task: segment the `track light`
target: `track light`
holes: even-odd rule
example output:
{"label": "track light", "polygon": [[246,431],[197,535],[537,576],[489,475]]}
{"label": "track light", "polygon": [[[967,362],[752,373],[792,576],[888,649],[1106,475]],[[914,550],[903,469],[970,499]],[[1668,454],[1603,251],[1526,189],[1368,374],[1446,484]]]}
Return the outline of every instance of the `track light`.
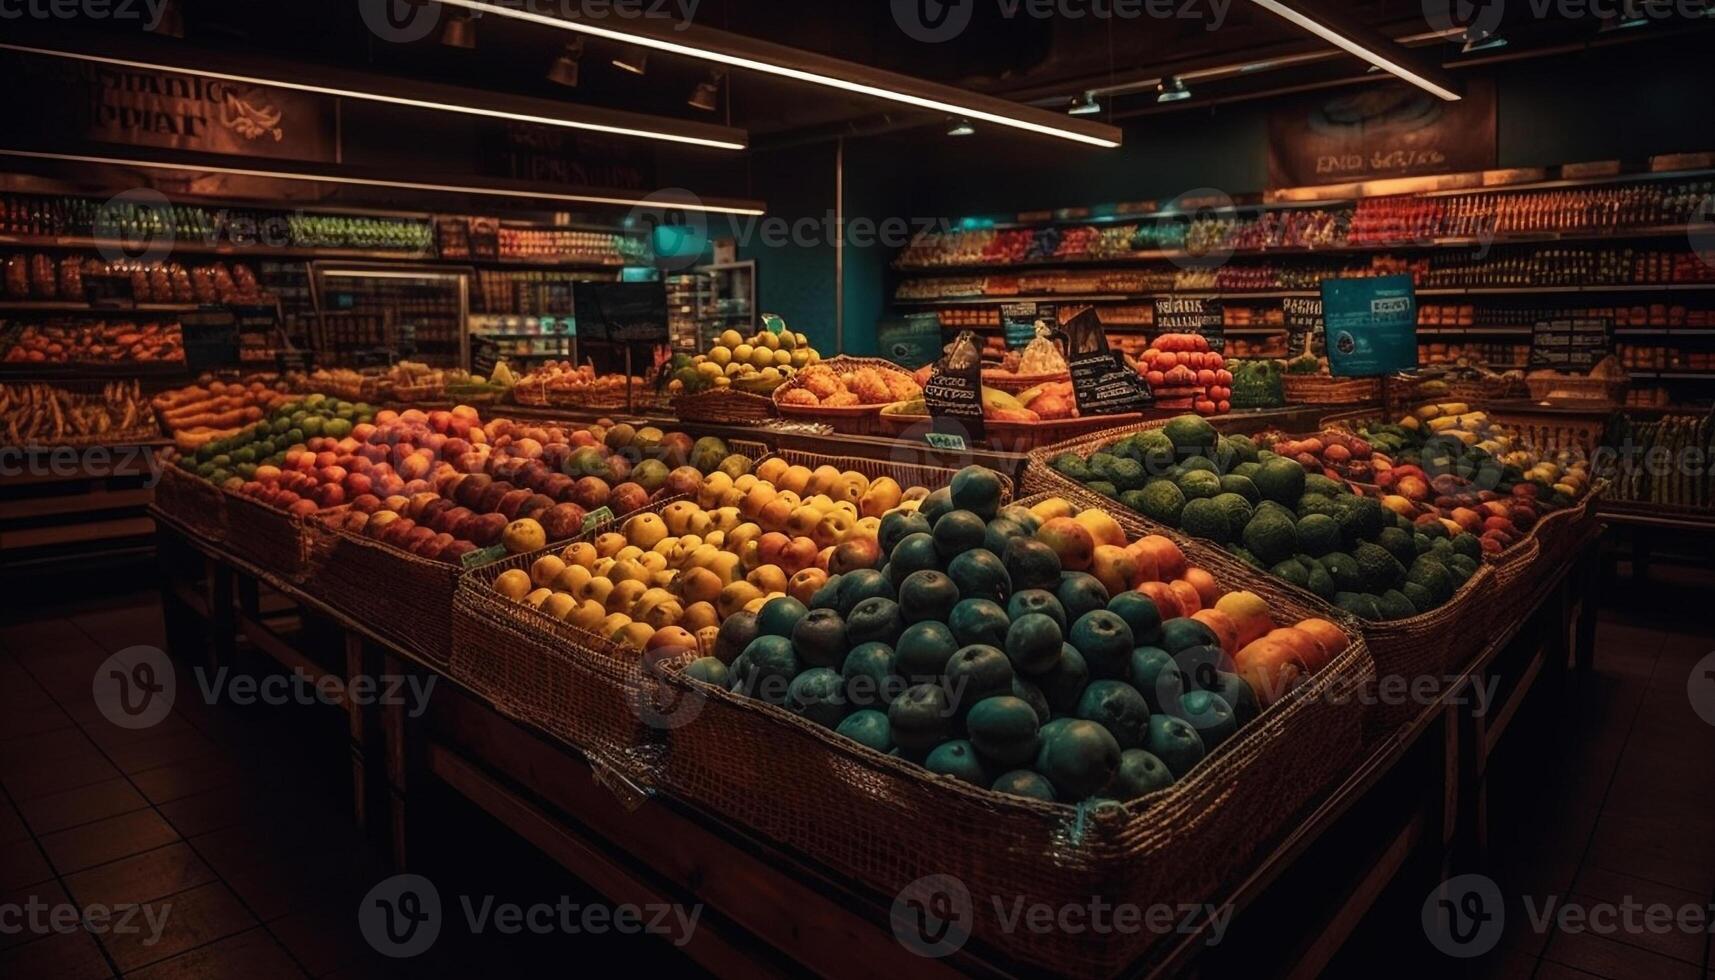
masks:
{"label": "track light", "polygon": [[582,56],[584,45],[584,39],[579,37],[566,45],[564,50],[553,62],[547,76],[548,80],[564,87],[577,88],[580,78],[580,67],[579,60]]}
{"label": "track light", "polygon": [[694,91],[688,100],[689,105],[700,110],[712,112],[717,109],[721,84],[726,74],[724,69],[716,68],[711,70],[707,79],[698,83]]}
{"label": "track light", "polygon": [[449,18],[442,28],[441,43],[446,46],[463,49],[473,49],[476,45],[474,20],[467,14],[455,14]]}
{"label": "track light", "polygon": [[975,129],[973,125],[967,120],[961,118],[954,121],[947,131],[947,135],[951,137],[964,137],[974,135]]}
{"label": "track light", "polygon": [[[1362,33],[1351,28],[1339,29],[1291,6],[1286,0],[1250,0],[1256,5],[1262,7],[1343,50],[1381,69],[1446,101],[1459,101],[1462,97],[1452,82],[1432,66],[1422,65],[1415,67],[1408,53],[1385,38],[1371,39],[1356,35]],[[1291,0],[1299,4],[1303,0]]]}
{"label": "track light", "polygon": [[158,35],[182,40],[186,31],[180,0],[164,0],[154,26],[148,28],[149,31]]}
{"label": "track light", "polygon": [[1467,55],[1484,51],[1499,49],[1508,46],[1508,40],[1491,31],[1475,27],[1466,29],[1462,53]]}
{"label": "track light", "polygon": [[635,48],[628,48],[619,55],[615,56],[611,62],[614,66],[627,72],[641,76],[646,74],[649,55],[647,50]]}
{"label": "track light", "polygon": [[1193,95],[1182,78],[1176,76],[1158,83],[1157,90],[1157,102],[1164,104],[1188,100]]}
{"label": "track light", "polygon": [[1076,116],[1101,114],[1102,108],[1093,92],[1086,91],[1072,101],[1068,114]]}
{"label": "track light", "polygon": [[1648,17],[1639,15],[1627,16],[1613,15],[1604,19],[1600,28],[1601,34],[1647,26],[1650,22]]}

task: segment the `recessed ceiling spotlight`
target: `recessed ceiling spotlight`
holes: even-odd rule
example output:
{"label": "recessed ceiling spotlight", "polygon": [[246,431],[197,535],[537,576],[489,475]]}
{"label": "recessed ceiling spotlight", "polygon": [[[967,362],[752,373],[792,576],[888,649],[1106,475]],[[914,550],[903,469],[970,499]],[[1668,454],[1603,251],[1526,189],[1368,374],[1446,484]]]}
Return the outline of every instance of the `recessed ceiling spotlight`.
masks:
{"label": "recessed ceiling spotlight", "polygon": [[1193,95],[1183,80],[1176,76],[1158,83],[1157,90],[1157,103],[1172,103],[1190,99]]}
{"label": "recessed ceiling spotlight", "polygon": [[711,70],[707,79],[698,83],[688,101],[689,105],[700,110],[714,112],[718,106],[721,85],[726,73],[724,69],[718,67]]}
{"label": "recessed ceiling spotlight", "polygon": [[1464,41],[1462,49],[1463,54],[1471,54],[1506,47],[1509,43],[1507,39],[1492,31],[1476,27],[1472,27],[1467,29],[1463,37]]}
{"label": "recessed ceiling spotlight", "polygon": [[954,121],[947,131],[947,135],[951,137],[964,137],[974,135],[975,129],[973,125],[967,120],[961,118]]}
{"label": "recessed ceiling spotlight", "polygon": [[1101,114],[1102,108],[1093,92],[1087,91],[1073,100],[1068,110],[1068,114],[1076,116]]}
{"label": "recessed ceiling spotlight", "polygon": [[648,64],[649,54],[647,50],[636,48],[628,48],[620,54],[614,57],[611,62],[614,66],[627,72],[641,76],[646,74]]}
{"label": "recessed ceiling spotlight", "polygon": [[580,60],[584,47],[584,39],[580,36],[567,44],[561,54],[554,60],[547,75],[548,80],[565,87],[574,88],[580,84]]}
{"label": "recessed ceiling spotlight", "polygon": [[472,49],[476,46],[475,27],[473,18],[466,14],[453,14],[447,21],[443,27],[441,42],[445,46],[463,49]]}

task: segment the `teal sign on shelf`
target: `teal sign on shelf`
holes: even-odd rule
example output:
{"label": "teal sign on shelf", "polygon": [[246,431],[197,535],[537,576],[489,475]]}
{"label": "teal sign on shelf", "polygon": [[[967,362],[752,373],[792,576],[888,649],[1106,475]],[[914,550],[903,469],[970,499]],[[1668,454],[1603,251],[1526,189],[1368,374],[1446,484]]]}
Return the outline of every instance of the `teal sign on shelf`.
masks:
{"label": "teal sign on shelf", "polygon": [[901,319],[880,321],[877,331],[878,353],[889,361],[907,368],[915,369],[942,357],[943,341],[942,328],[937,313],[909,315]]}
{"label": "teal sign on shelf", "polygon": [[1418,367],[1417,308],[1413,279],[1408,275],[1397,276],[1325,280],[1322,284],[1323,314],[1326,348],[1332,375],[1339,377],[1374,377]]}

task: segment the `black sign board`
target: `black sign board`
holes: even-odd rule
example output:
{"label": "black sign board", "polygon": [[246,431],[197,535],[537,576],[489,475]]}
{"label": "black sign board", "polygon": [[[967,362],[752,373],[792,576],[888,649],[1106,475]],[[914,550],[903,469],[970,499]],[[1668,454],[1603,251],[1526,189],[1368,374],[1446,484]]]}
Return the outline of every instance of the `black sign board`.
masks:
{"label": "black sign board", "polygon": [[1142,411],[1154,405],[1153,394],[1144,378],[1126,365],[1121,352],[1110,349],[1099,317],[1093,309],[1087,309],[1062,327],[1068,339],[1068,364],[1080,416],[1120,415]]}
{"label": "black sign board", "polygon": [[83,277],[82,282],[84,299],[93,307],[111,309],[131,309],[135,307],[135,298],[132,279],[127,275],[99,275]]}
{"label": "black sign board", "polygon": [[187,370],[193,373],[236,366],[240,363],[238,322],[232,311],[226,308],[201,308],[181,315],[180,322]]}
{"label": "black sign board", "polygon": [[1530,369],[1549,369],[1582,373],[1587,373],[1598,363],[1614,352],[1613,320],[1604,318],[1570,319],[1538,322],[1534,325],[1529,360]]}
{"label": "black sign board", "polygon": [[1206,339],[1212,352],[1223,353],[1225,348],[1224,327],[1224,304],[1218,299],[1191,297],[1157,298],[1154,302],[1154,327],[1157,334],[1176,333],[1200,335]]}
{"label": "black sign board", "polygon": [[1283,299],[1283,312],[1287,335],[1287,357],[1291,358],[1314,352],[1319,339],[1325,336],[1325,327],[1322,302],[1320,298],[1309,298],[1296,297]]}
{"label": "black sign board", "polygon": [[574,301],[577,334],[583,341],[650,344],[669,343],[665,287],[663,283],[579,282],[574,285]]}
{"label": "black sign board", "polygon": [[474,217],[469,220],[469,244],[472,257],[482,259],[497,259],[499,255],[499,219],[490,217]]}
{"label": "black sign board", "polygon": [[1000,311],[1006,346],[1009,350],[1017,350],[1028,346],[1036,337],[1036,326],[1039,321],[1052,329],[1057,326],[1056,307],[1052,304],[1042,304],[1026,302],[1002,304]]}
{"label": "black sign board", "polygon": [[924,390],[925,405],[932,421],[931,430],[925,438],[938,448],[957,449],[966,448],[955,443],[960,439],[967,443],[985,438],[984,409],[982,400],[980,344],[972,333],[963,331],[949,347],[947,355],[937,361]]}
{"label": "black sign board", "polygon": [[316,357],[315,352],[311,350],[299,349],[277,351],[275,355],[276,368],[281,373],[295,372],[308,373],[314,370]]}
{"label": "black sign board", "polygon": [[491,338],[475,334],[471,335],[471,372],[484,378],[491,376],[498,362],[498,351],[496,342]]}
{"label": "black sign board", "polygon": [[344,359],[348,361],[353,367],[360,369],[366,367],[391,367],[394,362],[395,354],[392,350],[384,348],[352,351],[344,355]]}
{"label": "black sign board", "polygon": [[435,226],[438,257],[445,259],[462,259],[471,257],[470,230],[469,221],[461,217],[442,217],[436,219]]}

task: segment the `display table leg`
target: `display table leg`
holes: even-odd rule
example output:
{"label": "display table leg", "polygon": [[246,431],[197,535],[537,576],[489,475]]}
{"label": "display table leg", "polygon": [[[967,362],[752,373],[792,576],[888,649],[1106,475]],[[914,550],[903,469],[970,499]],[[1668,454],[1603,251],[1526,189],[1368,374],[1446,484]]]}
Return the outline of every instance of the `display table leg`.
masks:
{"label": "display table leg", "polygon": [[[348,726],[352,774],[353,812],[354,822],[359,829],[366,829],[368,825],[370,786],[369,772],[366,762],[369,744],[367,733],[370,727],[366,716],[370,709],[362,701],[347,694],[344,706],[348,715]],[[346,691],[353,690],[353,682],[367,674],[365,662],[366,645],[360,635],[349,630],[344,632],[344,643]]]}
{"label": "display table leg", "polygon": [[[381,706],[380,716],[386,764],[387,796],[392,857],[397,872],[407,869],[408,853],[407,796],[411,780],[412,754],[408,739],[408,706],[400,699],[390,699]],[[408,667],[401,659],[389,654],[384,657],[383,674],[388,677],[405,677]]]}
{"label": "display table leg", "polygon": [[207,626],[209,639],[206,655],[208,668],[214,673],[234,662],[238,626],[234,604],[234,572],[225,565],[212,559],[206,559],[205,599],[208,610]]}

